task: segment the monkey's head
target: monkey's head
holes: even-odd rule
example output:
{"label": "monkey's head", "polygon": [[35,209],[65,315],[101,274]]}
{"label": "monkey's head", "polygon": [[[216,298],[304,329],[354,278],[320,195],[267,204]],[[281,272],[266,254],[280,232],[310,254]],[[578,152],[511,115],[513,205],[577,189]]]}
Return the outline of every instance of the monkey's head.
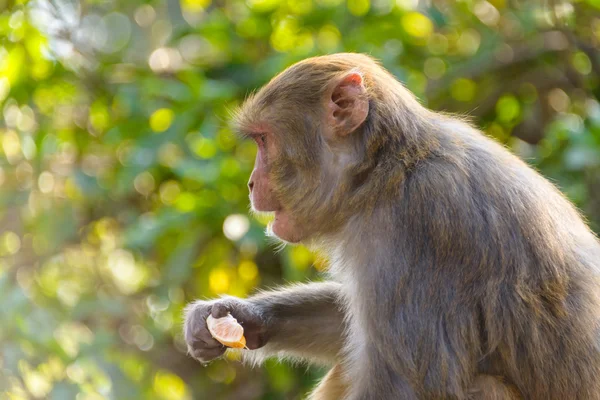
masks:
{"label": "monkey's head", "polygon": [[274,212],[275,218],[270,231],[281,239],[290,242],[299,242],[337,231],[355,214],[364,211],[364,204],[372,204],[387,184],[377,177],[377,170],[386,167],[381,164],[382,152],[395,150],[393,135],[381,133],[391,131],[381,124],[390,118],[382,118],[382,113],[387,113],[385,105],[405,101],[414,101],[408,91],[370,58],[359,54],[338,54],[308,59],[294,65],[277,76],[253,96],[249,97],[234,118],[236,131],[256,141],[258,148],[254,169],[248,183],[253,210],[261,212]]}

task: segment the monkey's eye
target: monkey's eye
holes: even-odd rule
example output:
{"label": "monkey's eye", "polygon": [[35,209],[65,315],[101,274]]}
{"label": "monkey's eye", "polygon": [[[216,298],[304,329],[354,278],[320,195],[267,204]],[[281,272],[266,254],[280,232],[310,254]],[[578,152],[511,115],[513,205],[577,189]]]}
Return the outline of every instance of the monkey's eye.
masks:
{"label": "monkey's eye", "polygon": [[252,137],[259,147],[262,147],[266,146],[267,141],[266,136],[266,134],[253,134]]}

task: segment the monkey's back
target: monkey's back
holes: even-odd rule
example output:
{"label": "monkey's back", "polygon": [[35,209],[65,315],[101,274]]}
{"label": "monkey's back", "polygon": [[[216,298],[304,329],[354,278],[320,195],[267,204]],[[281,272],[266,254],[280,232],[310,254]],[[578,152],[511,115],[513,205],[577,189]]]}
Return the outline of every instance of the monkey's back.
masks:
{"label": "monkey's back", "polygon": [[455,280],[450,283],[460,293],[473,293],[479,304],[465,304],[449,295],[456,307],[466,307],[477,313],[481,338],[480,372],[505,376],[518,386],[526,399],[600,399],[600,244],[571,203],[547,180],[500,145],[465,124],[456,123],[453,131],[445,130],[444,152],[416,169],[407,181],[407,196],[429,193],[436,200],[424,203],[428,208],[412,215],[429,214],[429,218],[407,221],[424,240],[432,246],[431,262],[457,269],[443,279]]}

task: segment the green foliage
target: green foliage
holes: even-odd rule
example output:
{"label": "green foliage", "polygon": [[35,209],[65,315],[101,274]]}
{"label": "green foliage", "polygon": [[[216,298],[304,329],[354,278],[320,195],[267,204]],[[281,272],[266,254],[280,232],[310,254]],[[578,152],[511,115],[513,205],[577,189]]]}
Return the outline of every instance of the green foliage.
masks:
{"label": "green foliage", "polygon": [[433,109],[472,115],[476,123],[554,180],[582,209],[595,229],[600,226],[600,10],[598,0],[557,3],[556,8],[544,8],[545,3],[492,0],[434,1],[429,7],[410,0],[255,0],[45,1],[5,0],[0,2],[0,293],[0,399],[48,399],[298,399],[323,371],[269,361],[263,368],[247,369],[229,357],[204,367],[187,357],[181,334],[182,309],[189,300],[226,293],[244,297],[257,288],[295,280],[318,279],[323,265],[301,246],[278,252],[264,237],[265,219],[249,217],[246,184],[256,152],[251,143],[239,142],[230,131],[227,118],[244,97],[287,66],[307,56],[342,51],[361,51],[376,57]]}

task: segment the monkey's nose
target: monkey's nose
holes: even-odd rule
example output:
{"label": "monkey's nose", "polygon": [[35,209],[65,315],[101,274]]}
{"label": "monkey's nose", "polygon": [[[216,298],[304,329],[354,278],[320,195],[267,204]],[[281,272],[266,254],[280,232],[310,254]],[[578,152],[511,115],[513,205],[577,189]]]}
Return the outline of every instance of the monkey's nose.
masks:
{"label": "monkey's nose", "polygon": [[248,187],[250,191],[252,191],[254,186],[254,183],[251,179],[248,183]]}

